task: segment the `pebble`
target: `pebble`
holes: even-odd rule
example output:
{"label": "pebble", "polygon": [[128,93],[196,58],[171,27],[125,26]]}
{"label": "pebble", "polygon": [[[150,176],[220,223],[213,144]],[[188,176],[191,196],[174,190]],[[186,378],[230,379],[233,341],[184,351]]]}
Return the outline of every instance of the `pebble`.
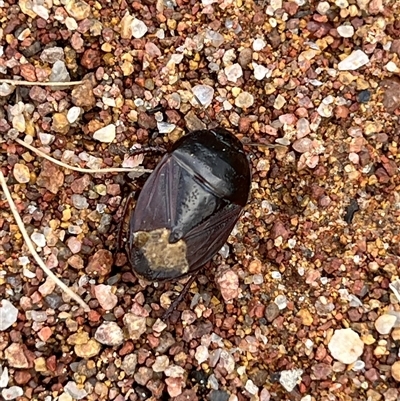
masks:
{"label": "pebble", "polygon": [[212,30],[208,30],[205,35],[205,39],[209,41],[211,44],[213,46],[217,48],[223,44],[224,43],[224,39],[223,35],[218,32]]}
{"label": "pebble", "polygon": [[49,77],[49,81],[52,82],[69,82],[71,79],[68,71],[66,66],[64,62],[60,60],[57,60],[54,64],[52,68],[51,73]]}
{"label": "pebble", "polygon": [[207,85],[197,85],[192,88],[192,92],[197,98],[201,103],[202,106],[206,108],[207,107],[212,103],[213,98],[214,94],[214,90],[211,86]]}
{"label": "pebble", "polygon": [[293,143],[293,149],[300,153],[303,153],[310,152],[312,148],[312,143],[313,141],[309,138],[305,137],[297,140]]}
{"label": "pebble", "polygon": [[342,25],[338,27],[337,26],[337,31],[340,36],[345,38],[349,38],[353,36],[354,34],[354,29],[352,25]]}
{"label": "pebble", "polygon": [[67,113],[67,119],[70,124],[72,124],[76,122],[80,115],[82,111],[82,110],[80,107],[74,106],[70,108]]}
{"label": "pebble", "polygon": [[318,13],[322,15],[326,15],[330,8],[330,6],[329,2],[325,1],[320,1],[322,2],[319,2],[316,9]]}
{"label": "pebble", "polygon": [[208,360],[209,354],[208,348],[207,347],[203,345],[199,345],[196,350],[195,354],[195,358],[197,361],[199,365],[204,362]]}
{"label": "pebble", "polygon": [[49,145],[54,142],[55,136],[53,135],[41,132],[38,135],[40,140],[43,146],[44,145]]}
{"label": "pebble", "polygon": [[33,232],[31,236],[31,239],[37,246],[42,248],[46,246],[46,240],[45,236],[41,233],[37,232]]}
{"label": "pebble", "polygon": [[7,83],[2,83],[0,86],[0,96],[4,96],[2,97],[8,96],[14,92],[15,88],[15,86],[12,86]]}
{"label": "pebble", "polygon": [[118,300],[118,297],[113,293],[112,292],[112,287],[108,285],[101,284],[94,287],[94,289],[95,295],[100,305],[104,310],[109,311],[113,309],[117,304]]}
{"label": "pebble", "polygon": [[29,169],[25,164],[17,163],[14,165],[13,172],[14,177],[18,183],[28,183],[30,180],[30,173]]}
{"label": "pebble", "polygon": [[94,132],[93,137],[95,139],[101,142],[105,143],[109,143],[113,141],[115,139],[116,135],[116,127],[114,124],[110,124]]}
{"label": "pebble", "polygon": [[397,317],[392,315],[386,314],[379,316],[375,322],[375,327],[378,332],[383,335],[391,334],[390,333],[396,323]]}
{"label": "pebble", "polygon": [[152,366],[153,371],[156,372],[163,372],[168,368],[169,364],[169,360],[168,356],[164,355],[160,355],[162,356],[157,356],[155,361],[153,365]]}
{"label": "pebble", "polygon": [[274,303],[278,306],[279,310],[282,310],[286,308],[287,306],[287,299],[285,295],[279,295],[275,298]]}
{"label": "pebble", "polygon": [[235,99],[235,104],[237,107],[244,108],[244,109],[247,108],[251,107],[254,103],[254,96],[247,92],[241,92]]}
{"label": "pebble", "polygon": [[89,259],[89,263],[85,271],[89,274],[93,273],[101,276],[105,276],[109,274],[111,270],[113,263],[113,254],[109,251],[104,249],[100,249]]}
{"label": "pebble", "polygon": [[83,196],[78,194],[74,194],[71,196],[71,200],[73,205],[76,209],[83,210],[88,209],[89,205],[88,201],[87,201],[86,197]]}
{"label": "pebble", "polygon": [[357,333],[348,327],[347,329],[343,329],[335,330],[333,335],[329,342],[328,347],[334,359],[345,364],[351,364],[355,362],[362,354],[364,349],[364,344]]}
{"label": "pebble", "polygon": [[228,81],[233,82],[235,83],[241,76],[242,78],[243,72],[242,67],[237,63],[236,63],[229,66],[225,67],[224,71]]}
{"label": "pebble", "polygon": [[21,344],[17,343],[12,343],[9,347],[5,349],[4,354],[5,354],[5,358],[8,362],[9,367],[13,367],[19,369],[26,369],[29,367],[29,363],[26,357]]}
{"label": "pebble", "polygon": [[136,18],[134,18],[132,22],[130,28],[131,26],[132,35],[134,38],[139,39],[141,38],[147,33],[148,29],[147,25],[142,21]]}
{"label": "pebble", "polygon": [[124,358],[121,365],[121,369],[128,375],[131,375],[135,373],[138,359],[136,354],[129,354],[124,357]]}
{"label": "pebble", "polygon": [[0,365],[0,388],[3,388],[7,386],[9,381],[9,377],[8,368],[6,367],[4,367],[4,370]]}
{"label": "pebble", "polygon": [[309,121],[305,118],[301,118],[297,121],[296,125],[297,133],[297,138],[300,139],[306,136],[311,132],[310,125]]}
{"label": "pebble", "polygon": [[301,379],[303,372],[303,370],[299,369],[294,369],[290,370],[285,370],[280,373],[279,383],[286,389],[286,391],[290,393],[295,388],[297,384]]}
{"label": "pebble", "polygon": [[51,64],[57,63],[55,62],[59,61],[63,61],[64,59],[64,51],[62,47],[49,47],[51,48],[47,48],[43,49],[42,54],[41,52],[40,58],[43,62]]}
{"label": "pebble", "polygon": [[341,61],[338,65],[338,69],[341,71],[351,71],[356,70],[365,65],[369,62],[369,58],[363,51],[359,49],[354,51],[345,59]]}
{"label": "pebble", "polygon": [[274,302],[268,305],[265,310],[264,315],[268,322],[272,322],[275,318],[279,316],[280,311],[278,305]]}
{"label": "pebble", "polygon": [[255,79],[259,80],[263,80],[267,75],[270,71],[269,69],[263,66],[253,62],[252,64],[253,68],[254,74]]}
{"label": "pebble", "polygon": [[81,241],[80,241],[75,237],[71,237],[67,240],[66,244],[73,254],[76,254],[80,252],[82,245]]}
{"label": "pebble", "polygon": [[122,344],[124,340],[123,332],[116,322],[103,322],[97,329],[94,336],[96,340],[100,343],[104,345],[113,346],[117,346]]}
{"label": "pebble", "polygon": [[88,359],[92,358],[97,355],[98,355],[101,349],[101,344],[97,341],[94,339],[90,339],[85,342],[86,343],[80,344],[76,344],[74,347],[74,351],[77,356],[81,358]]}
{"label": "pebble", "polygon": [[26,128],[26,122],[23,114],[16,114],[12,119],[12,126],[19,132],[25,132]]}
{"label": "pebble", "polygon": [[266,44],[266,43],[263,39],[259,38],[255,39],[252,45],[254,51],[258,52],[265,48]]}
{"label": "pebble", "polygon": [[89,4],[88,4],[82,0],[69,0],[67,1],[66,2],[65,9],[69,15],[75,19],[76,21],[80,21],[85,19],[89,17],[90,16],[90,12],[91,10]]}
{"label": "pebble", "polygon": [[96,102],[93,92],[93,88],[91,82],[88,80],[84,80],[82,84],[77,86],[72,90],[71,94],[72,98],[72,102],[75,106],[82,107],[86,107],[90,108],[94,106]]}
{"label": "pebble", "polygon": [[229,395],[226,391],[218,390],[213,390],[210,392],[209,399],[211,401],[228,401],[229,399]]}
{"label": "pebble", "polygon": [[245,386],[245,390],[249,392],[250,394],[255,395],[257,394],[259,390],[257,386],[256,386],[252,380],[248,379],[246,382]]}
{"label": "pebble", "polygon": [[280,110],[286,103],[286,102],[285,98],[281,95],[279,94],[276,98],[274,102],[274,107],[275,109]]}
{"label": "pebble", "polygon": [[3,389],[1,393],[4,399],[7,400],[12,400],[18,397],[21,397],[24,393],[23,389],[21,387],[17,386],[13,386],[7,389]]}
{"label": "pebble", "polygon": [[217,282],[219,286],[221,294],[225,301],[230,301],[238,297],[239,293],[239,279],[237,274],[233,270],[227,269],[229,270],[222,271],[218,274],[217,278]]}
{"label": "pebble", "polygon": [[400,361],[396,361],[391,367],[391,374],[394,380],[397,380],[395,381],[400,382]]}
{"label": "pebble", "polygon": [[128,331],[130,339],[134,340],[138,340],[141,336],[143,334],[146,332],[146,318],[141,316],[138,316],[132,313],[128,313],[124,315],[123,320],[124,324],[126,327]]}
{"label": "pebble", "polygon": [[5,299],[4,298],[1,302],[0,313],[0,331],[2,331],[6,330],[14,324],[17,320],[18,313],[18,309],[14,307],[15,306]]}
{"label": "pebble", "polygon": [[86,397],[88,395],[85,389],[81,388],[78,388],[77,384],[74,382],[73,381],[69,381],[64,387],[64,391],[65,391],[73,398],[77,400],[79,400]]}

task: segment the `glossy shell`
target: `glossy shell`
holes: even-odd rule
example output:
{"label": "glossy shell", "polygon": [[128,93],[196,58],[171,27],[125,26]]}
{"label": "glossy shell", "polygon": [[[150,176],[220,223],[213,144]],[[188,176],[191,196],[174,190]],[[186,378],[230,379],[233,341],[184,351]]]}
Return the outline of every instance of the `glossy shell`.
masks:
{"label": "glossy shell", "polygon": [[135,209],[130,218],[128,252],[131,264],[136,275],[150,281],[172,280],[197,271],[213,257],[224,244],[237,221],[248,199],[251,180],[250,166],[241,142],[230,132],[220,128],[213,130],[205,130],[195,131],[179,139],[174,145],[171,151],[165,155],[147,180],[140,194]]}

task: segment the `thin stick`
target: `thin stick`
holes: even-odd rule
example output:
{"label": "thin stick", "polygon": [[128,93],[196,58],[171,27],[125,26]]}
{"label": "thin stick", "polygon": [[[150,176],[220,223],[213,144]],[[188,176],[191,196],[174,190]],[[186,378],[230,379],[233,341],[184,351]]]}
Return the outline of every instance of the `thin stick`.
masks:
{"label": "thin stick", "polygon": [[147,173],[151,173],[152,170],[138,167],[134,168],[111,168],[93,169],[77,167],[69,165],[50,156],[44,152],[30,145],[18,138],[13,139],[21,145],[25,147],[40,156],[58,165],[71,170],[86,173],[98,173],[121,172],[132,172]]}
{"label": "thin stick", "polygon": [[0,84],[2,83],[6,83],[15,86],[57,86],[61,87],[68,86],[74,86],[79,85],[83,83],[83,81],[58,82],[40,82],[38,81],[34,82],[22,80],[2,79],[0,79]]}
{"label": "thin stick", "polygon": [[17,224],[26,244],[31,254],[44,272],[65,292],[68,296],[76,301],[80,305],[81,305],[86,312],[90,312],[90,308],[84,301],[80,296],[73,291],[65,284],[49,269],[47,267],[36,251],[34,246],[26,230],[17,208],[12,198],[6,182],[5,178],[3,174],[0,169],[0,183],[7,200],[10,208],[13,214]]}

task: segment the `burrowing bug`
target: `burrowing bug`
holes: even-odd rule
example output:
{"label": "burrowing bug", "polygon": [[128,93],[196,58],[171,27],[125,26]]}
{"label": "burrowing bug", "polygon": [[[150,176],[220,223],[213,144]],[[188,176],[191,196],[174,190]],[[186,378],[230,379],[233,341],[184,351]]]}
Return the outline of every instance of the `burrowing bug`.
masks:
{"label": "burrowing bug", "polygon": [[222,128],[194,131],[180,138],[164,156],[146,181],[137,200],[136,206],[130,217],[127,253],[134,272],[137,276],[149,281],[168,281],[195,273],[209,261],[223,246],[235,225],[248,199],[251,182],[251,174],[250,165],[240,141],[230,132]]}

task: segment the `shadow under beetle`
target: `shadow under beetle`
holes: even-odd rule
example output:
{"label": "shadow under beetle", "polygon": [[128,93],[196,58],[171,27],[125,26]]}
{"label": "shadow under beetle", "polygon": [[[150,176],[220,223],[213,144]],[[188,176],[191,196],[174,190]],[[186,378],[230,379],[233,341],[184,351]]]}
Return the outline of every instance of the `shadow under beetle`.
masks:
{"label": "shadow under beetle", "polygon": [[[195,273],[214,257],[227,240],[249,198],[251,179],[250,165],[240,140],[230,132],[222,128],[199,130],[188,133],[175,142],[169,152],[165,154],[145,183],[138,198],[135,208],[130,217],[128,242],[126,246],[128,257],[134,272],[138,277],[150,281],[170,281]],[[187,289],[193,281],[194,277],[187,284]]]}

